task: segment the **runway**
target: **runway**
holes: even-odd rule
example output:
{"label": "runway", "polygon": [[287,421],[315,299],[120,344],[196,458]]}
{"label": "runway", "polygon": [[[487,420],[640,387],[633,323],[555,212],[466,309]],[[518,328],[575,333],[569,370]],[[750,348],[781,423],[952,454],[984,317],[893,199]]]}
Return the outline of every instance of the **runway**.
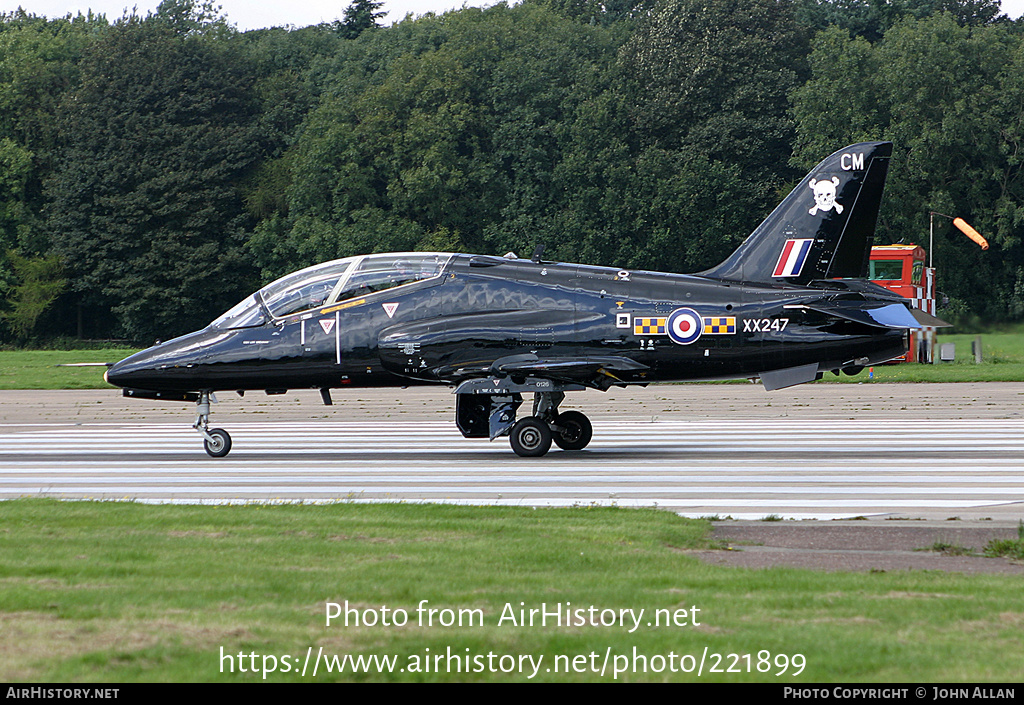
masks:
{"label": "runway", "polygon": [[[1024,385],[875,385],[870,389],[818,385],[784,396],[745,386],[688,385],[626,392],[611,399],[596,396],[574,406],[593,416],[595,439],[584,452],[552,451],[541,459],[526,459],[513,455],[506,440],[464,440],[451,423],[444,390],[361,391],[340,408],[316,406],[309,394],[282,400],[226,400],[214,414],[214,425],[230,430],[234,443],[230,456],[220,460],[207,457],[187,406],[153,407],[98,392],[0,392],[0,498],[26,497],[210,503],[263,501],[438,502],[488,505],[657,507],[696,517],[828,519],[859,517],[1016,520],[1024,517],[1024,421],[1017,412]],[[957,387],[940,409],[935,387]]]}

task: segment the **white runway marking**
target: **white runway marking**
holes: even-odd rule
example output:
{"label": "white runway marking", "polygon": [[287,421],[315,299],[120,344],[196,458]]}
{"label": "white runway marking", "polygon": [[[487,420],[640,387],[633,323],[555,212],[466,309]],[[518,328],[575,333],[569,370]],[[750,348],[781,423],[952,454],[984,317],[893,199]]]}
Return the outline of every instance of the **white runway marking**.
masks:
{"label": "white runway marking", "polygon": [[999,420],[899,422],[756,420],[749,421],[635,422],[597,428],[589,449],[571,454],[554,448],[542,459],[518,458],[506,441],[465,440],[447,422],[243,423],[229,425],[234,447],[228,458],[216,460],[205,455],[200,436],[186,425],[39,424],[0,434],[0,498],[35,496],[169,502],[318,501],[389,501],[536,506],[612,505],[660,507],[691,516],[834,518],[893,513],[944,513],[952,517],[964,511],[1024,503],[1024,422]]}

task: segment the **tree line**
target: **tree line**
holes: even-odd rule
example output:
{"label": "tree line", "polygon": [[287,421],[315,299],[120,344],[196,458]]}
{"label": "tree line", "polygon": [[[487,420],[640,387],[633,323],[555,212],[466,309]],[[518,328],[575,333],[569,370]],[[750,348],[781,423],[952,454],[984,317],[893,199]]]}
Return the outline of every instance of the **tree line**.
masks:
{"label": "tree line", "polygon": [[383,27],[379,2],[355,0],[337,21],[308,27],[237,31],[210,0],[164,0],[153,14],[114,19],[92,15],[47,19],[22,11],[0,15],[0,343],[23,344],[56,337],[121,338],[143,343],[197,329],[266,281],[303,266],[348,255],[396,250],[530,253],[541,243],[549,259],[678,272],[698,272],[723,260],[816,161],[854,141],[890,139],[896,146],[876,243],[927,242],[929,210],[965,217],[994,245],[982,253],[940,218],[934,254],[940,288],[950,299],[943,314],[954,321],[1012,322],[1024,318],[1024,26],[1003,16],[996,0],[537,0],[411,18]]}

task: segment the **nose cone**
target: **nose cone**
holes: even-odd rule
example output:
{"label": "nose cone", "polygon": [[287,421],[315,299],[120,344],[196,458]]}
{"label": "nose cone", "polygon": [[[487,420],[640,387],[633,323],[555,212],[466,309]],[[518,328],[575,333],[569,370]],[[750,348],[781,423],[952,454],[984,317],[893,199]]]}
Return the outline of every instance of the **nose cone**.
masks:
{"label": "nose cone", "polygon": [[192,333],[152,347],[130,356],[116,363],[107,370],[105,378],[108,383],[120,387],[160,391],[164,390],[187,391],[203,388],[198,372],[200,367],[207,356],[205,352],[210,346],[224,337],[224,332],[204,330]]}
{"label": "nose cone", "polygon": [[104,374],[105,381],[109,384],[124,388],[141,386],[140,382],[145,381],[157,370],[158,366],[155,361],[159,355],[153,353],[161,346],[156,346],[132,355],[112,365]]}

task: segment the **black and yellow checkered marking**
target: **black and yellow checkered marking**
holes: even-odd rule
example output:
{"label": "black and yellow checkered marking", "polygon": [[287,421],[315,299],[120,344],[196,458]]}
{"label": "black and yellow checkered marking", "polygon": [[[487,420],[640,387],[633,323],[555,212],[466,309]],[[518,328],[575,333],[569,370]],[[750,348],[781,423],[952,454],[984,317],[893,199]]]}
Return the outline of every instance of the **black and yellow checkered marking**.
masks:
{"label": "black and yellow checkered marking", "polygon": [[666,324],[667,318],[663,317],[652,317],[650,318],[636,317],[633,319],[634,327],[634,335],[667,335]]}
{"label": "black and yellow checkered marking", "polygon": [[703,317],[703,334],[708,335],[727,335],[736,333],[736,317]]}

